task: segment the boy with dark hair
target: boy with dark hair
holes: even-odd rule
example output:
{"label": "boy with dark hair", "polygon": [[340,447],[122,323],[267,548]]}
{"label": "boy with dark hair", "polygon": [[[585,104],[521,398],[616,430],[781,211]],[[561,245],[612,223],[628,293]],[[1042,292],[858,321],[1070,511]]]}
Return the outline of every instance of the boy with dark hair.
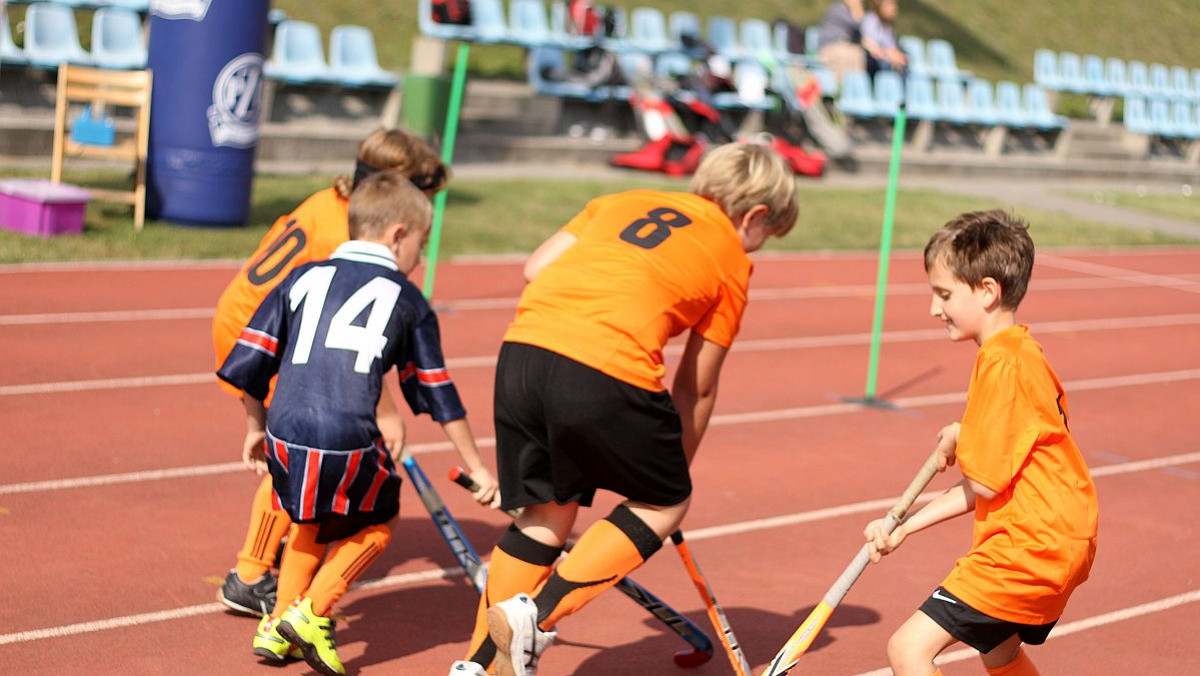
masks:
{"label": "boy with dark hair", "polygon": [[[274,503],[295,522],[283,556],[274,611],[262,618],[253,642],[254,654],[278,662],[294,656],[298,648],[310,666],[326,676],[346,673],[336,652],[331,606],[389,545],[392,519],[398,514],[400,480],[375,418],[385,375],[393,366],[401,370],[401,389],[414,413],[429,413],[448,428],[458,426],[470,438],[462,403],[444,368],[436,316],[417,288],[406,277],[418,263],[429,232],[431,211],[428,198],[401,173],[386,170],[365,178],[349,199],[349,241],[338,246],[329,260],[300,265],[264,299],[217,375],[243,392],[248,425],[242,458],[254,469],[271,471]],[[466,463],[482,465],[473,440],[463,443],[451,436]],[[274,375],[279,374],[269,414],[263,403]]]}
{"label": "boy with dark hair", "polygon": [[1036,676],[1038,672],[1020,644],[1043,644],[1074,589],[1087,579],[1096,550],[1098,509],[1094,483],[1068,428],[1068,410],[1063,387],[1028,328],[1015,322],[1015,312],[1026,291],[1034,260],[1034,248],[1025,223],[1013,215],[997,210],[961,214],[933,235],[925,250],[925,265],[933,293],[931,314],[946,324],[951,340],[974,340],[979,346],[963,420],[941,429],[939,446],[950,465],[957,460],[964,478],[887,535],[878,519],[865,529],[873,562],[895,549],[912,533],[973,510],[975,519],[973,546],[914,615],[899,628],[888,643],[888,656],[895,676],[941,676],[933,658],[958,640],[978,650],[989,675]]}

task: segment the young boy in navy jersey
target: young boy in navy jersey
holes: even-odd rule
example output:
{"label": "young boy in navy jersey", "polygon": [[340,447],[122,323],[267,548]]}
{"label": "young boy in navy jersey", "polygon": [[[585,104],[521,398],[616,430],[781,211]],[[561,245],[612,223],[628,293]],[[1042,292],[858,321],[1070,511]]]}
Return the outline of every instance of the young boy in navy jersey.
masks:
{"label": "young boy in navy jersey", "polygon": [[[265,298],[217,375],[244,392],[248,428],[242,456],[249,466],[270,469],[275,499],[295,523],[282,560],[276,606],[260,623],[253,642],[254,654],[278,662],[297,655],[297,649],[314,669],[329,676],[346,673],[337,654],[330,608],[386,547],[399,506],[400,477],[382,440],[375,416],[385,374],[394,366],[400,371],[402,392],[415,414],[428,413],[441,423],[468,465],[482,466],[457,391],[445,371],[436,316],[417,288],[406,277],[417,265],[429,232],[431,208],[427,197],[398,172],[384,171],[368,178],[354,191],[349,204],[349,241],[339,246],[329,260],[299,266]],[[279,374],[269,414],[263,404],[272,376]]]}

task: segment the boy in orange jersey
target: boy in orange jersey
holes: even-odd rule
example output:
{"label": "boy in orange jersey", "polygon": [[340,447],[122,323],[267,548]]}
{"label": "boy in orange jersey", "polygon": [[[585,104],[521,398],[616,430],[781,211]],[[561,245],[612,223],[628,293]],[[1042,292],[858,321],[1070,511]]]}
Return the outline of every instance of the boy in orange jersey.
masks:
{"label": "boy in orange jersey", "polygon": [[[711,417],[722,363],[740,327],[752,265],[747,253],[759,249],[769,236],[783,236],[794,226],[798,210],[794,176],[785,160],[767,146],[731,144],[716,148],[700,165],[689,193],[637,190],[597,198],[533,253],[524,270],[529,280],[499,354],[495,390],[497,457],[503,508],[524,510],[492,551],[488,579],[467,659],[453,663],[450,674],[482,676],[494,660],[497,674],[533,674],[538,658],[554,637],[553,626],[642,564],[678,526],[688,509],[692,487],[688,467]],[[589,506],[597,489],[611,490],[627,499],[608,516],[587,528],[566,558],[554,568],[580,506]],[[691,332],[670,392],[663,386],[665,343],[685,330]]]}
{"label": "boy in orange jersey", "polygon": [[[212,328],[217,370],[223,365],[250,319],[267,295],[295,268],[307,262],[327,259],[348,237],[347,217],[351,192],[365,178],[383,169],[398,171],[429,197],[445,187],[448,172],[436,153],[421,139],[400,129],[374,131],[358,145],[355,177],[339,176],[330,187],[310,196],[290,214],[279,218],[263,238],[259,246],[223,292],[217,305]],[[228,574],[217,598],[232,610],[256,616],[269,613],[275,604],[277,579],[269,573],[279,546],[292,523],[285,510],[273,508],[271,475],[265,475],[255,495],[244,545],[238,554],[236,567]],[[402,446],[405,428],[387,387],[383,389],[376,417],[386,445],[393,450]],[[479,457],[473,437],[465,419],[448,422],[445,429],[455,446],[468,457]],[[495,480],[483,464],[469,468],[481,486],[475,498],[490,505],[497,493]],[[217,382],[228,393],[241,399],[242,393],[227,382]]]}
{"label": "boy in orange jersey", "polygon": [[1023,221],[1002,211],[964,213],[935,233],[925,249],[925,264],[933,294],[931,314],[946,324],[951,340],[973,340],[979,345],[963,420],[941,429],[939,446],[949,465],[957,460],[964,478],[888,534],[877,519],[864,530],[874,562],[897,548],[908,535],[974,509],[974,544],[935,591],[888,642],[888,657],[896,676],[941,675],[933,659],[958,640],[978,650],[989,675],[1035,676],[1038,672],[1020,645],[1043,643],[1062,612],[1072,591],[1087,578],[1096,552],[1098,507],[1093,481],[1068,428],[1068,411],[1063,387],[1027,327],[1016,323],[1015,312],[1025,293],[1034,262],[1034,247]]}

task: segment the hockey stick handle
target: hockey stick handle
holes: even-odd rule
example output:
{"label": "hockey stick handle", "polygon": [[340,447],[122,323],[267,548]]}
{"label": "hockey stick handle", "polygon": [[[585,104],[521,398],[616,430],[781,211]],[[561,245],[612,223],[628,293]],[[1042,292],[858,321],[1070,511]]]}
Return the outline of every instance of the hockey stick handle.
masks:
{"label": "hockey stick handle", "polygon": [[[676,611],[647,589],[629,577],[624,577],[615,584],[615,587],[666,625],[692,647],[691,651],[680,651],[674,655],[675,662],[679,667],[690,668],[705,663],[711,658],[713,650],[711,639],[693,622]],[[464,468],[456,466],[449,471],[449,478],[455,483],[472,492],[478,490],[479,486]],[[506,510],[507,514],[515,518],[519,514],[519,510]],[[568,541],[563,550],[569,551],[572,545]]]}
{"label": "hockey stick handle", "polygon": [[486,568],[482,565],[481,560],[418,464],[408,448],[404,447],[401,453],[401,461],[418,495],[455,558],[479,593],[483,593],[486,576]]}

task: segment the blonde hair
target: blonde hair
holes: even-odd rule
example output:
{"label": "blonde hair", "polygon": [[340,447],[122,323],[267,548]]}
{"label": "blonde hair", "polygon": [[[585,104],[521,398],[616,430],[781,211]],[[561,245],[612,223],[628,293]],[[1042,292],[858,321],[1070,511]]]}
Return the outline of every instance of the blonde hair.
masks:
{"label": "blonde hair", "polygon": [[926,273],[940,260],[956,278],[977,289],[986,277],[994,278],[1001,286],[1001,307],[1015,311],[1026,293],[1034,262],[1034,244],[1028,232],[1028,224],[1019,216],[998,210],[967,212],[955,217],[932,235],[924,251]]}
{"label": "blonde hair", "polygon": [[351,239],[373,239],[379,237],[390,226],[396,223],[403,223],[409,229],[416,228],[425,229],[429,227],[432,213],[432,208],[427,196],[412,184],[408,178],[396,170],[380,171],[362,180],[352,194],[349,201],[348,230]]}
{"label": "blonde hair", "polygon": [[[423,140],[410,132],[400,129],[378,129],[361,141],[357,150],[357,161],[380,170],[396,170],[431,194],[444,188],[448,180],[449,172],[436,152]],[[343,174],[333,181],[332,186],[342,199],[349,199],[354,187],[354,177]]]}
{"label": "blonde hair", "polygon": [[764,223],[777,238],[786,235],[795,224],[799,212],[795,176],[784,158],[767,146],[751,143],[729,143],[716,148],[704,158],[691,181],[691,191],[714,202],[736,223],[757,205],[765,205],[768,209]]}

